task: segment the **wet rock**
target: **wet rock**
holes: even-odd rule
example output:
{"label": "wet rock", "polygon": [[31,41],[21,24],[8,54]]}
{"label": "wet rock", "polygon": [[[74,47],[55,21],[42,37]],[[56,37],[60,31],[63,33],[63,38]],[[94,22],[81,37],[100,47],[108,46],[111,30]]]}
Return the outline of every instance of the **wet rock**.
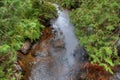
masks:
{"label": "wet rock", "polygon": [[47,61],[46,63],[46,60],[43,61],[35,63],[37,64],[33,67],[36,69],[33,69],[33,71],[31,75],[33,75],[28,79],[31,80],[58,80],[56,79],[55,78],[53,75],[53,73],[54,72],[50,71],[50,66],[51,68],[50,64],[51,63]]}
{"label": "wet rock", "polygon": [[81,62],[88,62],[88,54],[84,48],[85,47],[79,46],[78,46],[74,52],[73,56],[80,59]]}
{"label": "wet rock", "polygon": [[63,39],[58,39],[53,42],[53,47],[58,48],[64,48],[65,46],[65,44]]}
{"label": "wet rock", "polygon": [[35,56],[40,57],[47,57],[48,56],[48,52],[43,52],[37,51],[35,55]]}
{"label": "wet rock", "polygon": [[31,46],[31,42],[28,40],[27,39],[23,45],[20,50],[23,54],[27,54]]}
{"label": "wet rock", "polygon": [[120,73],[115,73],[114,78],[113,80],[120,80]]}

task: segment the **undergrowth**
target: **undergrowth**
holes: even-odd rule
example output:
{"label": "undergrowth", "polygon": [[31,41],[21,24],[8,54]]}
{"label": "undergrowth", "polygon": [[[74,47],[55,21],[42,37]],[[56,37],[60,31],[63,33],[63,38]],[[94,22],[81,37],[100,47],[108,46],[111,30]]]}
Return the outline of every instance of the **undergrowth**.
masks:
{"label": "undergrowth", "polygon": [[[56,8],[51,4],[42,0],[0,0],[0,80],[15,80],[15,77],[13,76],[14,68],[13,70],[14,65],[14,61],[18,60],[17,59],[17,50],[19,50],[23,44],[25,40],[26,39],[30,39],[32,41],[39,39],[41,30],[47,25],[43,24],[46,22],[44,21],[49,21],[50,19],[55,17],[57,14]],[[42,14],[43,18],[43,19],[40,17]]]}

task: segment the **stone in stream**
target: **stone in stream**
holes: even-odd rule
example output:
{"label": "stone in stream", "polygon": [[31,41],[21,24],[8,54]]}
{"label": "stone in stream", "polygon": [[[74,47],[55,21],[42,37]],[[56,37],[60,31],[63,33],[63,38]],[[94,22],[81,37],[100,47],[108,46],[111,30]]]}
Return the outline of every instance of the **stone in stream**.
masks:
{"label": "stone in stream", "polygon": [[41,57],[45,57],[49,55],[48,52],[45,52],[37,51],[35,55],[33,56]]}
{"label": "stone in stream", "polygon": [[59,40],[55,40],[53,43],[53,46],[57,48],[57,47],[60,48],[64,48],[65,47],[65,43],[64,43],[63,39],[57,39]]}

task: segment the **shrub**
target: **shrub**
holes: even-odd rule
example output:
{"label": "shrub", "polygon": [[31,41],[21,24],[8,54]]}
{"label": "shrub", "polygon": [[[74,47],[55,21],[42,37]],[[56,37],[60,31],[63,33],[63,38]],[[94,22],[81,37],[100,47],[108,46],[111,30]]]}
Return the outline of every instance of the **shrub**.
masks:
{"label": "shrub", "polygon": [[[17,56],[16,51],[20,49],[22,45],[26,38],[28,38],[32,41],[39,39],[40,35],[40,31],[44,28],[44,24],[41,23],[43,22],[39,22],[39,17],[40,15],[44,15],[44,18],[42,19],[48,20],[55,17],[57,13],[57,12],[54,6],[44,1],[40,0],[0,0],[0,80],[4,80],[15,79],[9,76],[13,75],[12,74],[12,69],[14,65],[13,63],[17,58]],[[45,11],[43,13],[43,6]]]}
{"label": "shrub", "polygon": [[92,63],[96,63],[100,65],[100,66],[104,66],[106,70],[112,73],[111,69],[109,68],[112,66],[119,65],[120,63],[120,59],[118,55],[117,56],[117,51],[115,43],[119,39],[120,23],[120,1],[118,0],[94,0],[90,1],[86,0],[81,0],[82,2],[79,8],[78,8],[71,12],[70,16],[71,18],[72,23],[75,25],[76,34],[79,40],[81,45],[85,45],[84,46],[88,52]]}
{"label": "shrub", "polygon": [[65,8],[70,9],[74,9],[79,7],[81,5],[79,5],[81,2],[81,0],[45,0],[48,1],[59,4],[60,5]]}

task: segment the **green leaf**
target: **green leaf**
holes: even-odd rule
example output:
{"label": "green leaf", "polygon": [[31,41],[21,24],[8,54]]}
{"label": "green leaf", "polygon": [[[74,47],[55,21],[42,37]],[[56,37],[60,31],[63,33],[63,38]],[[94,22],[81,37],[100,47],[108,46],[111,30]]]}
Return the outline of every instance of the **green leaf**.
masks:
{"label": "green leaf", "polygon": [[107,26],[106,29],[110,31],[115,29],[115,27],[111,25]]}
{"label": "green leaf", "polygon": [[3,70],[3,67],[0,66],[0,78],[3,77],[4,77],[5,73]]}
{"label": "green leaf", "polygon": [[112,48],[110,47],[105,47],[104,49],[106,50],[106,54],[109,55],[113,54],[112,53]]}
{"label": "green leaf", "polygon": [[1,46],[0,47],[0,53],[7,53],[10,48],[10,46],[6,44],[5,44]]}
{"label": "green leaf", "polygon": [[107,62],[110,66],[114,66],[114,64],[110,58],[106,58],[104,59],[106,63]]}

